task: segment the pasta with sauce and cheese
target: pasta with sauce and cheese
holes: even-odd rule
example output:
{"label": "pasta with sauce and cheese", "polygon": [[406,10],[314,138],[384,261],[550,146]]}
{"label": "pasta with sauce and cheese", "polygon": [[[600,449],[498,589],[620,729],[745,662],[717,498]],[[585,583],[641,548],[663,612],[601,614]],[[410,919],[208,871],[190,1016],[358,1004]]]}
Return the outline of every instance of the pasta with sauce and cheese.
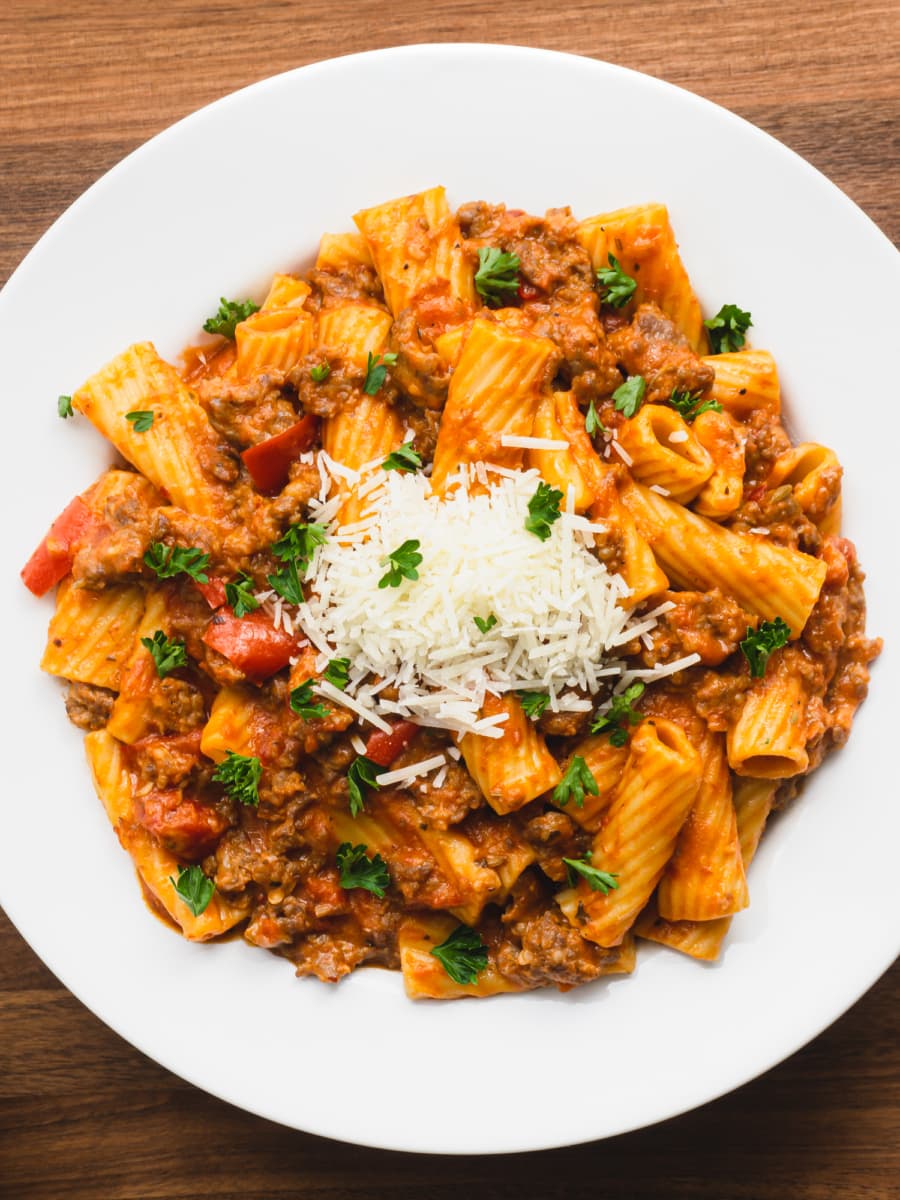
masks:
{"label": "pasta with sauce and cheese", "polygon": [[642,205],[577,221],[567,208],[536,216],[479,201],[452,211],[440,186],[357,213],[357,232],[324,235],[312,270],[276,276],[262,303],[223,301],[179,368],[162,360],[150,342],[130,346],[59,404],[60,417],[85,416],[125,459],[70,502],[21,573],[36,596],[58,587],[42,668],[68,682],[67,715],[82,730],[97,792],[155,910],[191,940],[209,940],[239,926],[246,940],[291,960],[299,974],[334,982],[363,964],[400,968],[410,997],[454,998],[577,985],[634,968],[639,941],[655,941],[704,961],[718,956],[732,918],[749,904],[748,868],[768,817],[848,734],[881,643],[866,638],[862,575],[853,544],[840,534],[840,465],[833,450],[787,437],[774,358],[746,342],[752,316],[731,302],[704,320],[663,204]]}

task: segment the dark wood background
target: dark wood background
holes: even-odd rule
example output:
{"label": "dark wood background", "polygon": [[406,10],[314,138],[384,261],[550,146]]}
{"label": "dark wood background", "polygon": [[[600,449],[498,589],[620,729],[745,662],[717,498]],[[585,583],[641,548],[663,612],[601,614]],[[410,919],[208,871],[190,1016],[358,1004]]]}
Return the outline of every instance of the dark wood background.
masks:
{"label": "dark wood background", "polygon": [[[382,46],[428,41],[488,41],[538,45],[602,58],[666,78],[736,111],[796,149],[841,186],[896,242],[900,237],[900,7],[895,0],[643,0],[528,4],[512,0],[331,0],[140,4],[94,0],[6,0],[0,15],[0,284],[47,227],[92,181],[137,145],[189,111],[261,77],[323,58]],[[432,1158],[358,1149],[286,1130],[218,1102],[177,1079],[120,1040],[79,1004],[43,966],[0,913],[0,1196],[14,1200],[146,1200],[405,1197],[440,1200],[458,1197],[731,1200],[871,1200],[900,1194],[900,1043],[897,1020],[900,974],[896,968],[829,1031],[768,1075],[705,1108],[651,1129],[581,1148],[502,1158]],[[778,1019],[777,980],[770,1019]]]}

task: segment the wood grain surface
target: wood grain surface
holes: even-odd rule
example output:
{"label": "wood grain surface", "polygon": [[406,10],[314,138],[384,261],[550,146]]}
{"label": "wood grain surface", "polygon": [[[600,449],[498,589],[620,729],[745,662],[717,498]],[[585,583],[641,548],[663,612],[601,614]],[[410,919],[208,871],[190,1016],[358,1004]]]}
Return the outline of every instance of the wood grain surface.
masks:
{"label": "wood grain surface", "polygon": [[[54,219],[97,177],[145,139],[201,105],[265,76],[326,57],[395,44],[431,41],[489,41],[536,45],[602,58],[662,77],[726,106],[786,142],[836,182],[896,241],[900,238],[900,7],[895,0],[668,0],[619,3],[446,0],[271,0],[265,5],[170,2],[155,6],[80,0],[8,1],[0,7],[0,284]],[[170,1075],[115,1036],[63,989],[0,914],[0,1196],[5,1200],[149,1200],[390,1197],[442,1200],[458,1197],[731,1200],[869,1200],[900,1195],[900,1040],[897,1020],[900,974],[896,968],[831,1029],[780,1067],[716,1103],[659,1126],[602,1143],[530,1156],[433,1158],[363,1150],[285,1130],[216,1101]],[[774,980],[771,1011],[760,1019],[778,1020],[778,980]]]}

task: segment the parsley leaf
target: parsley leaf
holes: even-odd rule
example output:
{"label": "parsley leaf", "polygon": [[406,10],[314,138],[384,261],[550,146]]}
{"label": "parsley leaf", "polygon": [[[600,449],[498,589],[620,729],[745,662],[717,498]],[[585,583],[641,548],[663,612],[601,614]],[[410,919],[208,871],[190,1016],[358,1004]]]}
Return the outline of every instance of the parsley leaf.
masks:
{"label": "parsley leaf", "polygon": [[370,787],[378,790],[377,774],[385,769],[365,756],[358,756],[348,769],[347,778],[351,816],[356,817],[365,807],[365,797],[364,788]]}
{"label": "parsley leaf", "polygon": [[259,608],[261,603],[254,597],[252,590],[255,586],[255,581],[243,570],[234,580],[225,584],[226,601],[231,607],[236,617],[241,617]]}
{"label": "parsley leaf", "polygon": [[218,765],[212,775],[212,779],[222,783],[228,796],[246,806],[258,807],[259,801],[258,787],[262,770],[259,758],[254,756],[244,756],[229,750],[226,754],[226,758]]}
{"label": "parsley leaf", "polygon": [[281,571],[267,576],[267,580],[276,593],[291,604],[297,606],[303,603],[305,598],[302,590],[302,586],[298,575],[297,564],[289,561]]}
{"label": "parsley leaf", "polygon": [[740,642],[740,648],[750,667],[751,676],[757,678],[764,677],[768,660],[772,652],[786,645],[790,638],[791,629],[781,617],[777,617],[772,621],[762,621],[755,631],[748,627],[745,639]]}
{"label": "parsley leaf", "polygon": [[745,343],[745,333],[752,324],[751,314],[732,304],[724,304],[714,317],[703,321],[708,331],[713,354],[717,354],[735,351],[743,347]]}
{"label": "parsley leaf", "polygon": [[364,393],[371,396],[375,396],[385,382],[387,374],[387,367],[395,365],[397,361],[398,355],[392,352],[381,355],[373,355],[370,351],[367,356],[366,374],[363,389]]}
{"label": "parsley leaf", "polygon": [[431,955],[438,959],[449,977],[455,982],[463,985],[476,983],[479,974],[487,968],[488,950],[477,931],[464,924],[460,924],[451,933],[444,942],[430,951]]}
{"label": "parsley leaf", "polygon": [[484,634],[488,633],[498,622],[498,618],[492,613],[486,618],[482,618],[476,615],[473,620],[480,632]]}
{"label": "parsley leaf", "polygon": [[644,377],[639,375],[635,375],[630,377],[612,393],[616,411],[621,411],[626,418],[634,417],[641,405],[646,391],[646,383]]}
{"label": "parsley leaf", "polygon": [[584,878],[592,891],[599,891],[605,894],[618,888],[618,876],[598,869],[590,865],[591,853],[589,850],[581,859],[562,858],[566,866],[569,886],[574,887],[577,882],[577,876]]}
{"label": "parsley leaf", "polygon": [[327,526],[319,524],[296,523],[288,528],[286,532],[271,546],[272,552],[280,561],[294,562],[300,571],[305,571],[317,547],[325,542],[327,535]]}
{"label": "parsley leaf", "polygon": [[609,253],[608,258],[609,267],[598,269],[596,273],[598,281],[606,291],[603,297],[603,302],[615,308],[623,307],[632,297],[636,289],[636,280],[622,270],[619,262],[615,256]]}
{"label": "parsley leaf", "polygon": [[235,326],[259,310],[259,306],[249,300],[241,302],[230,301],[221,296],[217,313],[205,321],[203,327],[204,331],[213,334],[217,334],[233,340],[235,336]]}
{"label": "parsley leaf", "polygon": [[179,546],[169,547],[159,541],[150,544],[143,557],[143,561],[160,579],[171,578],[183,573],[200,583],[208,583],[208,577],[205,572],[209,564],[209,555],[196,548]]}
{"label": "parsley leaf", "polygon": [[311,678],[290,691],[289,701],[291,710],[306,720],[327,716],[331,710],[321,703],[314,702],[312,690],[313,682]]}
{"label": "parsley leaf", "polygon": [[331,372],[331,366],[326,360],[310,368],[310,377],[314,382],[319,383],[324,382],[329,376]]}
{"label": "parsley leaf", "polygon": [[521,706],[526,715],[534,720],[538,719],[550,703],[550,694],[538,691],[520,691],[518,695]]}
{"label": "parsley leaf", "polygon": [[72,399],[71,395],[60,395],[58,398],[58,417],[65,419],[74,416],[74,412],[72,404]]}
{"label": "parsley leaf", "polygon": [[707,411],[722,412],[722,406],[719,402],[712,400],[701,401],[701,392],[680,391],[674,388],[668,401],[687,423],[692,423],[696,417]]}
{"label": "parsley leaf", "polygon": [[386,863],[377,852],[371,860],[366,854],[367,846],[363,844],[353,847],[350,842],[344,842],[336,850],[336,859],[340,874],[340,886],[345,889],[361,888],[370,892],[381,899],[391,881]]}
{"label": "parsley leaf", "polygon": [[402,445],[395,451],[389,454],[382,464],[382,469],[386,471],[397,470],[403,472],[418,470],[422,465],[422,459],[409,442]]}
{"label": "parsley leaf", "polygon": [[153,425],[155,413],[150,410],[135,410],[124,415],[125,419],[131,423],[135,432],[141,433],[149,431]]}
{"label": "parsley leaf", "polygon": [[598,432],[606,432],[606,429],[599,417],[592,399],[585,417],[585,429],[589,436],[593,437]]}
{"label": "parsley leaf", "polygon": [[592,795],[599,795],[599,789],[594,777],[583,757],[575,755],[572,759],[561,781],[553,791],[553,801],[563,807],[573,798],[576,806],[581,809],[584,805],[584,796],[586,792]]}
{"label": "parsley leaf", "polygon": [[195,917],[201,915],[205,910],[210,902],[215,891],[215,885],[212,879],[206,876],[198,865],[184,866],[178,865],[178,882],[172,877],[168,877],[175,891]]}
{"label": "parsley leaf", "polygon": [[562,491],[552,488],[542,481],[527,505],[529,514],[524,523],[525,529],[534,534],[541,540],[545,541],[550,537],[552,524],[560,518],[559,504],[563,497]]}
{"label": "parsley leaf", "polygon": [[342,691],[348,687],[350,659],[342,657],[330,659],[323,673],[324,679],[337,688]]}
{"label": "parsley leaf", "polygon": [[400,586],[403,578],[416,581],[419,577],[417,567],[423,560],[423,556],[418,553],[421,542],[416,539],[408,539],[396,549],[380,560],[380,565],[389,567],[387,571],[379,581],[379,588]]}
{"label": "parsley leaf", "polygon": [[520,260],[517,255],[504,252],[494,247],[483,247],[478,250],[479,266],[474,278],[475,288],[489,306],[501,306],[507,298],[506,293],[514,293],[518,291],[519,283],[518,273],[520,268]]}
{"label": "parsley leaf", "polygon": [[163,631],[157,629],[151,638],[145,637],[141,639],[141,644],[146,648],[153,658],[159,678],[165,678],[172,670],[188,665],[188,659],[185,641],[168,641]]}
{"label": "parsley leaf", "polygon": [[645,685],[642,681],[637,681],[620,694],[613,698],[610,708],[604,713],[595,715],[590,728],[592,733],[609,732],[611,743],[619,748],[628,742],[629,726],[638,724],[643,718],[643,714],[633,709],[632,704],[644,693]]}

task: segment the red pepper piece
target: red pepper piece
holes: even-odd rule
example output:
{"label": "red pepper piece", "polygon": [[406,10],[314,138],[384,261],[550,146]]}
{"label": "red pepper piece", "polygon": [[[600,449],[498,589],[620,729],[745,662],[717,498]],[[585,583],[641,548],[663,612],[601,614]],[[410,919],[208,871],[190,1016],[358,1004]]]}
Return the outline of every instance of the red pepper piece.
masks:
{"label": "red pepper piece", "polygon": [[407,721],[400,721],[394,726],[389,734],[379,730],[374,731],[370,736],[366,745],[366,757],[378,765],[384,767],[389,767],[394,761],[407,747],[418,732],[420,727],[415,724]]}
{"label": "red pepper piece", "polygon": [[315,439],[318,427],[318,417],[309,413],[295,424],[281,433],[243,451],[241,456],[256,487],[262,494],[273,495],[281,491],[288,481],[289,468],[299,455],[311,447]]}
{"label": "red pepper piece", "polygon": [[42,596],[71,571],[75,544],[84,538],[94,521],[93,514],[80,497],[75,497],[55,521],[46,535],[21,571],[21,576],[26,587],[37,596]]}
{"label": "red pepper piece", "polygon": [[211,608],[217,609],[226,604],[225,580],[214,576],[210,576],[207,583],[194,582],[196,588],[203,596]]}
{"label": "red pepper piece", "polygon": [[237,618],[230,607],[222,607],[216,613],[201,640],[229,660],[251,680],[261,682],[289,664],[289,660],[297,651],[296,638],[273,626],[271,616],[260,609]]}

